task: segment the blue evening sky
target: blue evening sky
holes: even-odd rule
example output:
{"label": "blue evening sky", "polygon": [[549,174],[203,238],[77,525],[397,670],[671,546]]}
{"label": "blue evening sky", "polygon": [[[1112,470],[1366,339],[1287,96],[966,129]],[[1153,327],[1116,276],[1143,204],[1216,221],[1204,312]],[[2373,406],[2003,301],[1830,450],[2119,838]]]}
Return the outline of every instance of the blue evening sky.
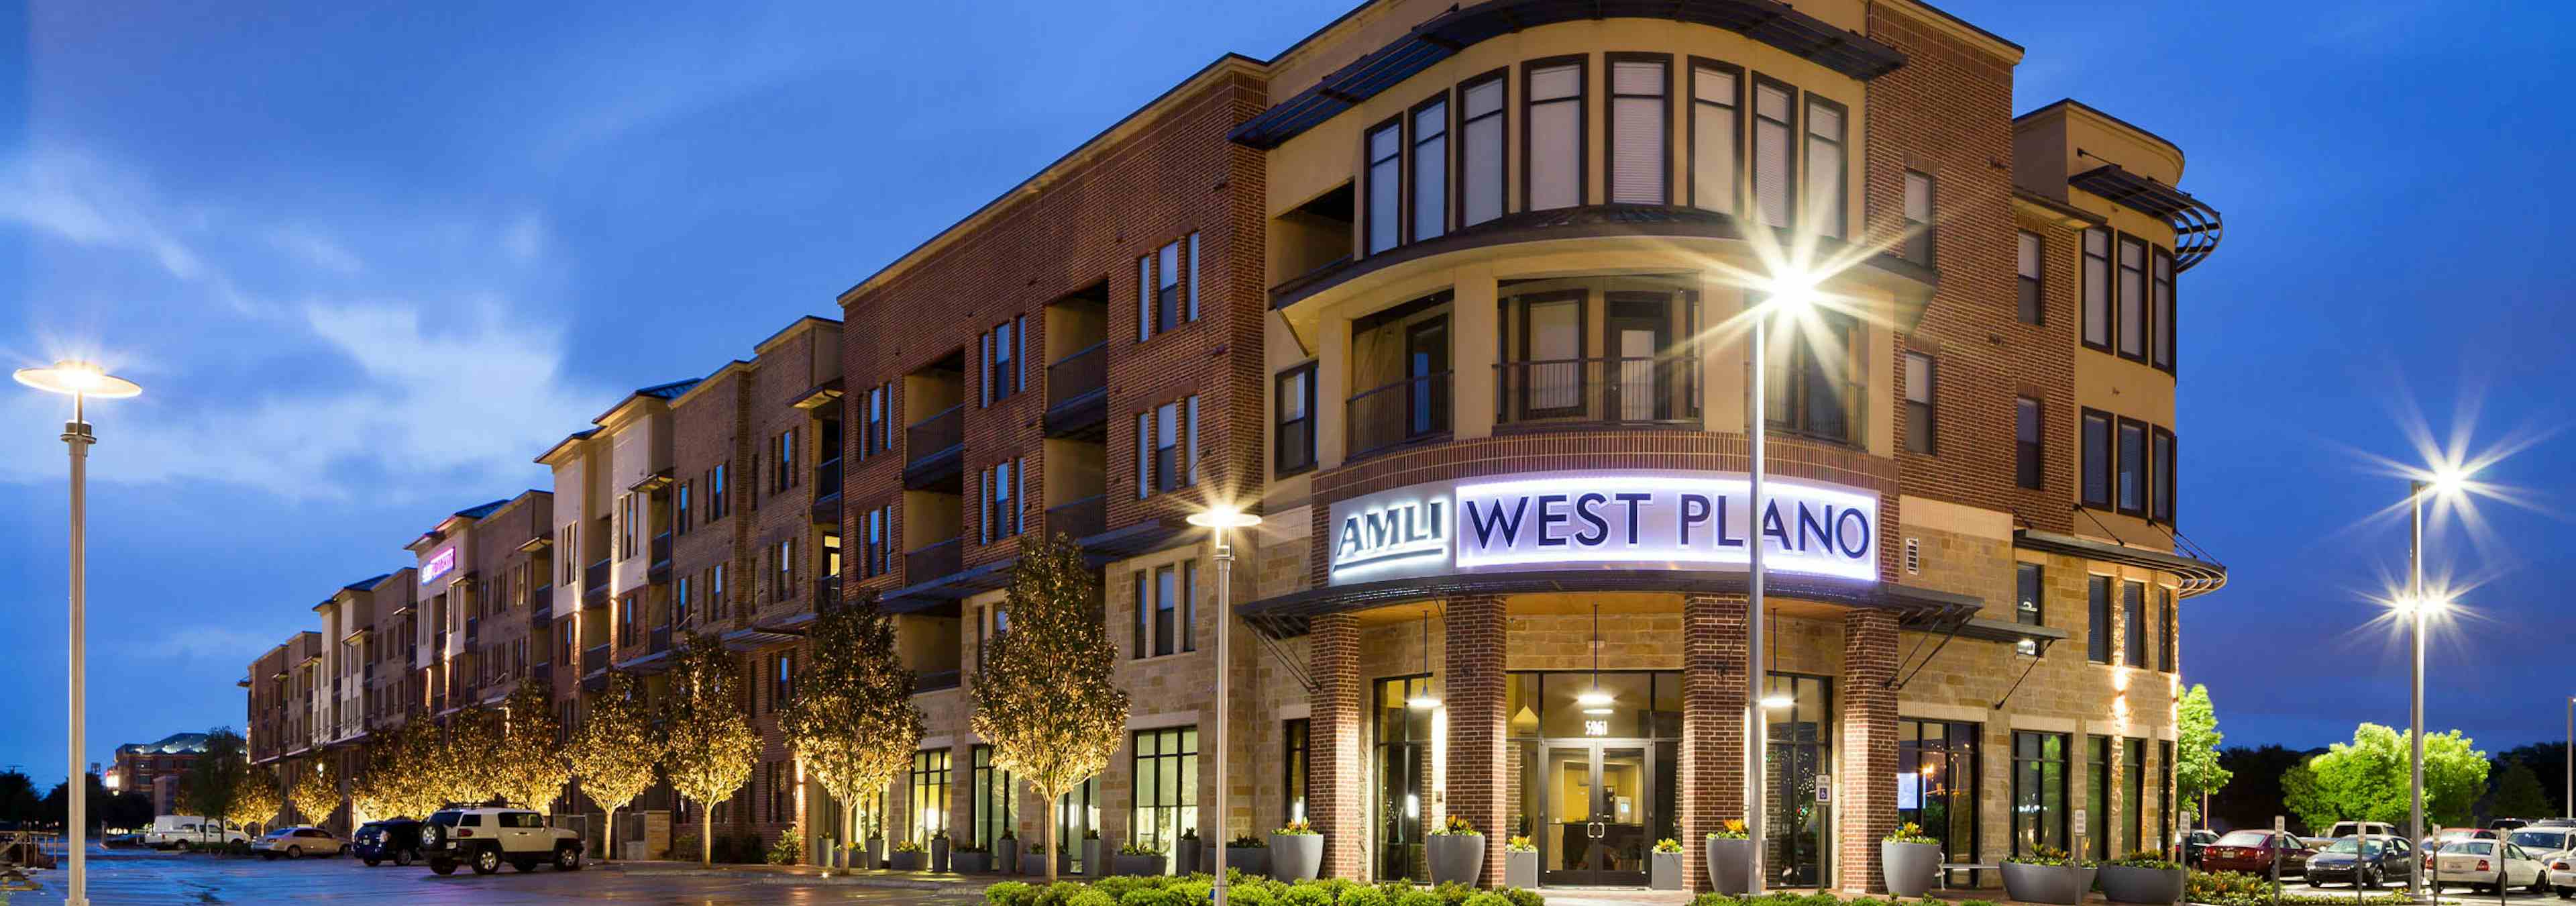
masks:
{"label": "blue evening sky", "polygon": [[[837,315],[833,295],[1228,50],[1266,58],[1345,11],[1350,0],[1113,3],[523,4],[109,4],[0,2],[0,120],[0,359],[13,366],[86,351],[146,385],[146,397],[99,406],[92,504],[89,751],[243,720],[245,663],[297,629],[336,586],[407,563],[401,544],[449,511],[547,483],[529,458],[633,387],[704,373],[801,314]],[[2576,323],[2562,277],[2568,196],[2571,11],[2557,4],[2020,3],[1944,0],[1950,10],[2025,46],[2016,110],[2074,96],[2174,140],[2191,156],[2183,186],[2226,212],[2226,245],[2181,283],[2182,511],[2187,532],[2234,570],[2230,588],[2187,605],[2186,677],[2213,687],[2232,743],[2323,744],[2362,720],[2403,723],[2405,663],[2364,597],[2403,568],[2402,525],[2378,514],[2404,491],[2367,458],[2417,459],[2407,424],[2417,410],[2441,437],[2463,422],[2476,445],[2539,438],[2489,474],[2539,497],[2541,512],[2488,503],[2483,541],[2446,524],[2433,538],[2440,563],[2485,583],[2463,597],[2480,616],[2442,638],[2433,655],[2432,719],[2493,749],[2556,736],[2576,657],[2556,577],[2568,574],[2566,473],[2576,462],[2563,364]],[[65,655],[62,404],[10,385],[0,406],[0,763],[61,777]]]}

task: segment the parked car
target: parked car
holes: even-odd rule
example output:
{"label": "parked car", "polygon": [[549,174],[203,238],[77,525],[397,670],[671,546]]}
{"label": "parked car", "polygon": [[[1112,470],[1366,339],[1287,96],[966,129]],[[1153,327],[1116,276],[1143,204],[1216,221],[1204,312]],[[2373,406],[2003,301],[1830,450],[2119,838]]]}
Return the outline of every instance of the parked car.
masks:
{"label": "parked car", "polygon": [[2512,818],[2493,818],[2488,822],[2487,827],[2494,830],[2508,831],[2528,826],[2532,823],[2529,819]]}
{"label": "parked car", "polygon": [[2563,852],[2548,862],[2548,883],[2561,899],[2576,899],[2576,855]]}
{"label": "parked car", "polygon": [[2482,888],[2492,890],[2500,886],[2544,893],[2550,890],[2549,870],[2546,865],[2521,848],[2506,841],[2486,839],[2461,839],[2447,842],[2436,852],[2426,856],[2425,863],[2434,892],[2438,894],[2452,886],[2465,886],[2474,891]]}
{"label": "parked car", "polygon": [[369,822],[358,829],[352,840],[354,853],[371,868],[389,860],[398,866],[408,866],[421,858],[421,820],[406,818],[397,818]]}
{"label": "parked car", "polygon": [[297,826],[276,829],[262,839],[256,848],[263,858],[272,860],[281,856],[292,859],[310,855],[325,856],[346,854],[350,846],[326,829],[312,826]]}
{"label": "parked car", "polygon": [[2173,859],[2187,866],[2198,866],[2205,847],[2219,839],[2219,835],[2215,831],[2203,828],[2186,830],[2180,839],[2174,844]]}
{"label": "parked car", "polygon": [[2530,826],[2539,827],[2567,827],[2576,826],[2576,818],[2544,818],[2533,822]]}
{"label": "parked car", "polygon": [[2576,848],[2576,827],[2555,827],[2531,825],[2506,832],[2506,840],[2545,861]]}
{"label": "parked car", "polygon": [[167,815],[156,817],[151,827],[142,832],[141,841],[144,845],[158,849],[218,848],[232,841],[248,842],[250,838],[238,824],[196,816]]}
{"label": "parked car", "polygon": [[2414,873],[2414,848],[2401,836],[2345,837],[2325,846],[2307,860],[2304,876],[2308,884],[2321,886],[2328,883],[2352,883],[2364,888],[2375,888],[2393,881],[2401,884]]}
{"label": "parked car", "polygon": [[450,807],[434,813],[420,829],[421,848],[433,872],[442,875],[451,874],[459,864],[469,864],[477,874],[494,874],[505,861],[524,873],[550,861],[560,871],[580,870],[583,845],[576,832],[547,826],[543,815],[532,810],[503,807]]}
{"label": "parked car", "polygon": [[2315,853],[2315,848],[2294,835],[2273,830],[2239,830],[2230,832],[2209,844],[2202,851],[2200,868],[2204,871],[2241,871],[2268,875],[2277,862],[2283,876],[2297,875],[2304,871],[2307,859]]}
{"label": "parked car", "polygon": [[2393,825],[2381,822],[2353,821],[2337,821],[2323,837],[2340,838],[2361,834],[2376,836],[2394,835],[2399,832]]}

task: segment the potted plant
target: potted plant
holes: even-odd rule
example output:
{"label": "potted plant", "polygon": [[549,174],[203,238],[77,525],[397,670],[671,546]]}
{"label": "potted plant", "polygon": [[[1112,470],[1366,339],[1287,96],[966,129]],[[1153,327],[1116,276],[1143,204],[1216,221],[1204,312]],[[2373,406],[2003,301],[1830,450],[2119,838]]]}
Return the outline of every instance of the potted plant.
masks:
{"label": "potted plant", "polygon": [[1656,842],[1650,857],[1650,888],[1657,890],[1682,890],[1684,885],[1683,870],[1683,848],[1677,839],[1665,838]]}
{"label": "potted plant", "polygon": [[1164,852],[1160,845],[1148,842],[1131,842],[1119,848],[1111,863],[1109,874],[1117,876],[1152,876],[1167,874],[1167,863]]}
{"label": "potted plant", "polygon": [[1728,819],[1720,830],[1707,833],[1705,843],[1706,870],[1716,893],[1741,894],[1748,892],[1752,843],[1742,820]]}
{"label": "potted plant", "polygon": [[884,839],[872,828],[865,840],[860,859],[853,867],[869,869],[883,868]]}
{"label": "potted plant", "polygon": [[1091,828],[1084,831],[1080,847],[1084,875],[1094,878],[1106,877],[1111,866],[1104,860],[1104,845],[1097,828]]}
{"label": "potted plant", "polygon": [[948,873],[951,869],[951,841],[946,830],[942,828],[934,832],[930,842],[929,853],[929,870],[939,873]]}
{"label": "potted plant", "polygon": [[1431,831],[1426,840],[1426,850],[1433,886],[1453,882],[1472,887],[1477,886],[1484,866],[1485,838],[1463,816],[1451,815],[1442,826]]}
{"label": "potted plant", "polygon": [[1939,841],[1925,834],[1917,823],[1907,822],[1898,827],[1881,841],[1880,852],[1888,893],[1901,897],[1922,897],[1931,888],[1938,874],[1942,856],[1942,848]]}
{"label": "potted plant", "polygon": [[2092,883],[2093,866],[2055,847],[2039,846],[2031,854],[2008,857],[1999,864],[2008,896],[2012,900],[2070,906],[2079,902]]}
{"label": "potted plant", "polygon": [[954,847],[951,856],[953,870],[962,874],[984,873],[993,870],[991,854],[986,848],[969,843]]}
{"label": "potted plant", "polygon": [[2100,885],[2106,899],[2118,902],[2163,905],[2180,902],[2185,890],[2186,872],[2183,866],[2152,852],[2139,852],[2103,865],[2099,870]]}
{"label": "potted plant", "polygon": [[1198,870],[1198,866],[1202,865],[1202,844],[1196,833],[1195,828],[1184,828],[1174,848],[1174,864],[1180,867],[1178,871],[1184,874]]}
{"label": "potted plant", "polygon": [[1023,875],[1034,876],[1043,878],[1047,873],[1047,860],[1046,845],[1042,842],[1032,842],[1022,849],[1018,864],[1018,872]]}
{"label": "potted plant", "polygon": [[1006,828],[994,843],[991,864],[994,870],[1007,874],[1020,874],[1020,845],[1013,829]]}
{"label": "potted plant", "polygon": [[898,871],[921,871],[926,865],[926,856],[919,844],[908,839],[896,843],[889,857],[889,867]]}
{"label": "potted plant", "polygon": [[1505,845],[1506,865],[1506,887],[1528,889],[1537,887],[1539,865],[1538,854],[1533,839],[1527,836],[1510,836]]}
{"label": "potted plant", "polygon": [[1317,879],[1321,866],[1324,837],[1306,821],[1297,819],[1274,831],[1270,840],[1270,868],[1273,879],[1292,882]]}
{"label": "potted plant", "polygon": [[1262,839],[1248,834],[1237,837],[1228,843],[1225,849],[1224,861],[1227,868],[1241,871],[1246,877],[1263,877],[1269,874],[1271,859],[1268,844]]}

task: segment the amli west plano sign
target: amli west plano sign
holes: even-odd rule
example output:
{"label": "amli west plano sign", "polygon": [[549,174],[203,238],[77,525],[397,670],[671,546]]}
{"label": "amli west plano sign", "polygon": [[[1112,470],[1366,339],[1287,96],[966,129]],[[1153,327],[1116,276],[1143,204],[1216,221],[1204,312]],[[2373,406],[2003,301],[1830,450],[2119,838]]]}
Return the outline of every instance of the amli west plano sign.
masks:
{"label": "amli west plano sign", "polygon": [[1675,471],[1574,471],[1427,483],[1347,500],[1330,507],[1330,585],[1469,573],[1600,568],[1743,571],[1749,568],[1750,543],[1763,543],[1766,570],[1872,581],[1878,579],[1879,496],[1871,490],[1778,477],[1765,480],[1766,508],[1758,524],[1752,514],[1749,479],[1742,473]]}

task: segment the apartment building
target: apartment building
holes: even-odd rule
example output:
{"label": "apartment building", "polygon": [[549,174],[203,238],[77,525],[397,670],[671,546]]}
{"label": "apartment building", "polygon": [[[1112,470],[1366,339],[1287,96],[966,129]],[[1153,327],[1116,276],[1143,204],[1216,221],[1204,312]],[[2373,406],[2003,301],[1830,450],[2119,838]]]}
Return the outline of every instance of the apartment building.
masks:
{"label": "apartment building", "polygon": [[115,751],[115,760],[101,784],[113,791],[142,793],[153,798],[155,816],[173,814],[177,785],[205,753],[207,733],[188,732],[172,734],[154,742],[121,745]]}

